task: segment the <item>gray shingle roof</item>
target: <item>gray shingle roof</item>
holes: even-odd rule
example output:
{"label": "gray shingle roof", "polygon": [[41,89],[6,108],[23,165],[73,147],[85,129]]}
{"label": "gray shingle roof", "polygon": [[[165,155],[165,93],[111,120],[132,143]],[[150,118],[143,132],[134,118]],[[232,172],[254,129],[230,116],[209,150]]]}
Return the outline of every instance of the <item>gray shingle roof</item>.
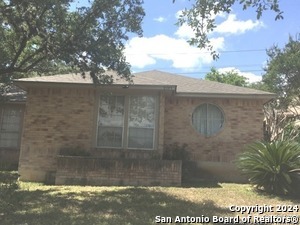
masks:
{"label": "gray shingle roof", "polygon": [[[176,87],[176,91],[177,95],[187,95],[216,96],[224,95],[228,96],[251,97],[268,98],[273,98],[275,95],[271,93],[253,89],[241,87],[210,81],[194,78],[184,76],[160,71],[154,70],[151,71],[141,72],[133,74],[133,84],[129,85],[140,86],[138,85],[147,86],[167,86],[171,85]],[[15,81],[16,84],[21,86],[23,86],[19,84],[31,83],[68,84],[93,84],[92,79],[87,75],[85,79],[79,74],[66,74],[64,75],[58,75],[38,77],[20,79]],[[108,74],[113,76],[115,80],[114,85],[128,85],[128,82],[125,80],[120,78],[113,72],[108,72]]]}

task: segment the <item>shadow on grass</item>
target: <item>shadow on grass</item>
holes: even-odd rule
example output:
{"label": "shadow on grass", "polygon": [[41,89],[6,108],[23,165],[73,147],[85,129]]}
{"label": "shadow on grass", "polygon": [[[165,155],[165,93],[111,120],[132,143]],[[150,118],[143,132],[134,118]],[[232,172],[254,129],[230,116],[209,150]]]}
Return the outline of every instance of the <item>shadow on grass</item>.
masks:
{"label": "shadow on grass", "polygon": [[193,188],[191,187],[196,188],[222,188],[222,187],[219,183],[218,181],[201,180],[197,181],[197,180],[193,181],[186,181],[182,183],[182,187],[189,188]]}
{"label": "shadow on grass", "polygon": [[[253,191],[262,196],[265,196],[269,198],[276,198],[282,201],[287,201],[287,200],[292,202],[298,205],[300,204],[300,195],[299,193],[295,195],[296,194],[292,195],[293,194],[287,195],[278,195],[267,192],[266,191],[255,188],[253,188]],[[300,190],[300,187],[299,188]]]}
{"label": "shadow on grass", "polygon": [[212,201],[208,200],[197,203],[180,199],[160,191],[154,188],[137,188],[131,187],[107,191],[97,191],[74,193],[76,192],[65,192],[67,193],[58,192],[58,188],[53,187],[53,189],[44,191],[25,191],[21,190],[16,193],[23,200],[16,206],[16,210],[4,216],[2,220],[1,224],[20,224],[25,225],[38,224],[44,225],[66,224],[64,225],[72,224],[77,225],[96,224],[106,225],[110,224],[139,225],[146,225],[155,224],[155,217],[157,216],[173,218],[173,223],[176,216],[185,216],[196,217],[206,216],[211,218],[214,216],[228,215],[228,209],[220,208]]}

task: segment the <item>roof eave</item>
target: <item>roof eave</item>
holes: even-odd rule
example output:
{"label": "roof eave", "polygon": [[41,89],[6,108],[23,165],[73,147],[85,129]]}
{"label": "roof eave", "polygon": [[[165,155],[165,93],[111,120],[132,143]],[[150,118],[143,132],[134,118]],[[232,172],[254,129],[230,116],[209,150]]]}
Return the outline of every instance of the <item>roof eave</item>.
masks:
{"label": "roof eave", "polygon": [[261,99],[268,100],[272,99],[276,97],[276,94],[271,94],[273,93],[267,94],[251,94],[225,93],[195,93],[183,92],[180,92],[176,93],[176,96],[181,97],[196,97],[215,98],[228,98],[247,99]]}
{"label": "roof eave", "polygon": [[99,85],[91,83],[70,83],[66,82],[62,83],[54,82],[50,82],[30,81],[26,81],[14,80],[14,84],[24,90],[26,90],[31,87],[38,87],[42,86],[55,87],[71,87],[92,88],[90,87],[103,89],[110,88],[114,88],[133,89],[154,90],[167,91],[176,92],[176,85],[150,85],[130,84],[101,84]]}
{"label": "roof eave", "polygon": [[98,85],[91,83],[74,83],[64,82],[65,83],[54,82],[29,81],[14,80],[14,84],[26,91],[29,87],[39,87],[43,86],[52,87],[66,87],[88,88],[92,87],[98,89],[98,88],[102,89],[113,88],[133,89],[138,90],[138,89],[145,90],[152,90],[165,91],[175,93],[176,96],[181,97],[193,97],[214,98],[224,98],[247,99],[261,99],[267,101],[277,97],[272,93],[244,93],[246,94],[240,93],[208,93],[186,92],[177,92],[177,85],[151,85],[129,84],[109,84]]}

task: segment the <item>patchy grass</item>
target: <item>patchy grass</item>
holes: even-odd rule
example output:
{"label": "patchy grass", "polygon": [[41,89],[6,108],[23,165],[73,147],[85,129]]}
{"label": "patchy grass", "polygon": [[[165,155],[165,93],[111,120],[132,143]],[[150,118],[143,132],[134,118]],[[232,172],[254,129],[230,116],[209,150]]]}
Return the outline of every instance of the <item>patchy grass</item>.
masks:
{"label": "patchy grass", "polygon": [[[201,216],[209,217],[212,222],[212,216],[248,216],[248,214],[243,214],[230,212],[229,206],[234,205],[241,206],[245,205],[249,206],[278,205],[296,205],[300,207],[299,200],[276,197],[271,195],[267,195],[254,191],[250,185],[234,184],[225,183],[204,185],[199,187],[184,187],[180,188],[170,187],[115,187],[49,186],[36,183],[32,183],[20,182],[20,188],[14,195],[20,200],[15,206],[15,210],[5,214],[0,212],[0,224],[19,225],[30,225],[34,224],[49,225],[61,224],[88,225],[107,225],[111,224],[116,225],[146,225],[155,224],[155,216],[170,217],[174,220],[178,216],[202,217]],[[300,215],[300,211],[291,213],[267,213],[261,215]],[[259,213],[251,213],[252,217]]]}

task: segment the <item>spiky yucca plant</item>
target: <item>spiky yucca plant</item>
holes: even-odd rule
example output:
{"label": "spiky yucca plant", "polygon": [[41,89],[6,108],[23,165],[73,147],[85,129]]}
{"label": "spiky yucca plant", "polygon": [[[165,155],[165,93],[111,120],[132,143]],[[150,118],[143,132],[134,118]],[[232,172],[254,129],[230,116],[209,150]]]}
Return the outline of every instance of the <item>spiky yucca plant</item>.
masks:
{"label": "spiky yucca plant", "polygon": [[237,166],[241,171],[242,174],[246,175],[249,179],[250,183],[254,184],[258,188],[276,194],[292,194],[296,192],[296,183],[294,171],[300,168],[300,147],[299,143],[284,141],[275,141],[270,143],[262,142],[256,142],[247,146],[244,152],[238,156]]}

